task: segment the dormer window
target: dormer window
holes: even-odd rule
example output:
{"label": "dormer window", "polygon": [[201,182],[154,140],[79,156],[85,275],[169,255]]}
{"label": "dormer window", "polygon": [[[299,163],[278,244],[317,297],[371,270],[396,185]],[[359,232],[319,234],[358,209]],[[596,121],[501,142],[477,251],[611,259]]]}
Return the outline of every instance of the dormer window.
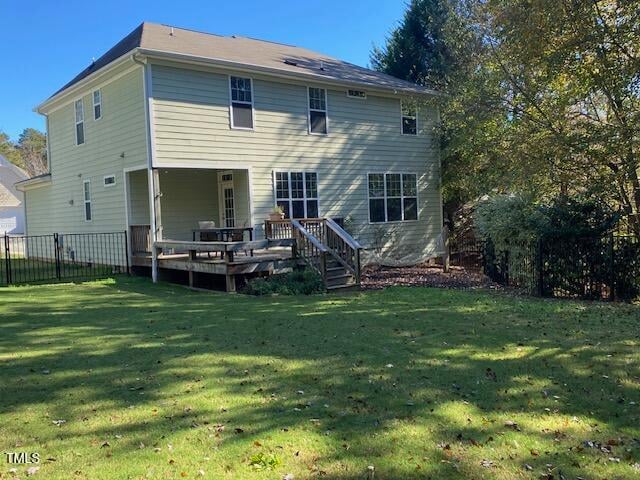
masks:
{"label": "dormer window", "polygon": [[309,127],[309,134],[315,134],[324,135],[328,133],[327,105],[326,98],[326,89],[309,87],[308,91],[309,111],[308,115]]}
{"label": "dormer window", "polygon": [[254,128],[253,119],[253,106],[252,83],[252,79],[234,76],[230,76],[230,97],[231,101],[230,108],[230,116],[231,128],[238,129],[248,129],[250,130]]}

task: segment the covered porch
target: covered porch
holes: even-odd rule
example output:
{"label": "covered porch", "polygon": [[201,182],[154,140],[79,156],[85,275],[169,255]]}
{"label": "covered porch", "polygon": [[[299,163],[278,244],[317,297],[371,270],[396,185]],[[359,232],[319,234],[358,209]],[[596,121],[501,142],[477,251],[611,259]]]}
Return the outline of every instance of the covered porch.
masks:
{"label": "covered porch", "polygon": [[295,248],[291,239],[255,240],[251,211],[250,173],[248,169],[217,169],[165,168],[149,170],[145,168],[126,172],[127,214],[132,266],[142,271],[150,271],[153,279],[177,277],[171,272],[185,272],[185,282],[194,287],[207,276],[215,276],[224,281],[223,287],[229,292],[235,292],[237,278],[284,272],[295,265]]}

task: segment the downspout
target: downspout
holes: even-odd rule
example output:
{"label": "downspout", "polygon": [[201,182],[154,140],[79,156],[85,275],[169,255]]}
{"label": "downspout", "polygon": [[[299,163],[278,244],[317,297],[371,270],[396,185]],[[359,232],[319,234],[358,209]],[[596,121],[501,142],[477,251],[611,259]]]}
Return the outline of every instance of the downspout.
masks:
{"label": "downspout", "polygon": [[158,280],[158,255],[154,244],[158,241],[157,230],[155,196],[155,186],[153,168],[153,158],[152,139],[150,98],[151,94],[151,70],[146,60],[139,60],[136,56],[136,52],[131,55],[132,62],[141,65],[143,74],[143,91],[145,102],[145,125],[147,145],[147,158],[148,162],[147,166],[148,188],[150,219],[151,242],[152,244],[151,250],[152,258],[152,279],[155,284]]}

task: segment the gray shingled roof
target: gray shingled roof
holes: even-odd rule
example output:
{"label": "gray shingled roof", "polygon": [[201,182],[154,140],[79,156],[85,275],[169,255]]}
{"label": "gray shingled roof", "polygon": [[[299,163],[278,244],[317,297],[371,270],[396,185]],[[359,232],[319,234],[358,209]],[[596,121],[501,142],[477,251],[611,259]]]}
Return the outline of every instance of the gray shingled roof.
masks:
{"label": "gray shingled roof", "polygon": [[319,81],[326,80],[350,83],[384,89],[418,93],[428,93],[433,91],[418,85],[309,50],[303,48],[272,42],[237,36],[222,36],[152,23],[144,22],[86,69],[55,93],[59,93],[125,54],[137,48],[148,54],[157,53],[187,55],[207,60],[227,62],[244,66],[261,68],[279,72],[283,74],[306,75]]}
{"label": "gray shingled roof", "polygon": [[0,154],[0,207],[18,207],[22,202],[23,194],[16,189],[15,183],[24,180],[28,178],[27,174],[21,169],[10,162]]}

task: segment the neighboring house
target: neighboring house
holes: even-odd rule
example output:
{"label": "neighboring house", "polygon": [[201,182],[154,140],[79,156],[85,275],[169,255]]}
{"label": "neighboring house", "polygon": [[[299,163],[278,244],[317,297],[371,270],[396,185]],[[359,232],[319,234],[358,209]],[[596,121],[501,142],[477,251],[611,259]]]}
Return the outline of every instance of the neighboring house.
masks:
{"label": "neighboring house", "polygon": [[235,36],[226,37],[145,22],[36,109],[46,117],[50,174],[20,184],[27,197],[27,232],[31,235],[59,232],[89,232],[122,231],[136,225],[150,225],[153,239],[191,240],[192,231],[202,219],[215,221],[217,225],[254,226],[257,239],[264,236],[263,223],[276,204],[292,217],[326,217],[344,219],[345,227],[367,249],[390,259],[423,258],[437,254],[442,221],[438,143],[434,130],[438,117],[435,91],[299,47]]}
{"label": "neighboring house", "polygon": [[25,226],[25,217],[23,201],[23,193],[16,188],[15,184],[28,178],[27,174],[21,169],[12,163],[0,154],[0,235],[10,234],[23,234]]}

